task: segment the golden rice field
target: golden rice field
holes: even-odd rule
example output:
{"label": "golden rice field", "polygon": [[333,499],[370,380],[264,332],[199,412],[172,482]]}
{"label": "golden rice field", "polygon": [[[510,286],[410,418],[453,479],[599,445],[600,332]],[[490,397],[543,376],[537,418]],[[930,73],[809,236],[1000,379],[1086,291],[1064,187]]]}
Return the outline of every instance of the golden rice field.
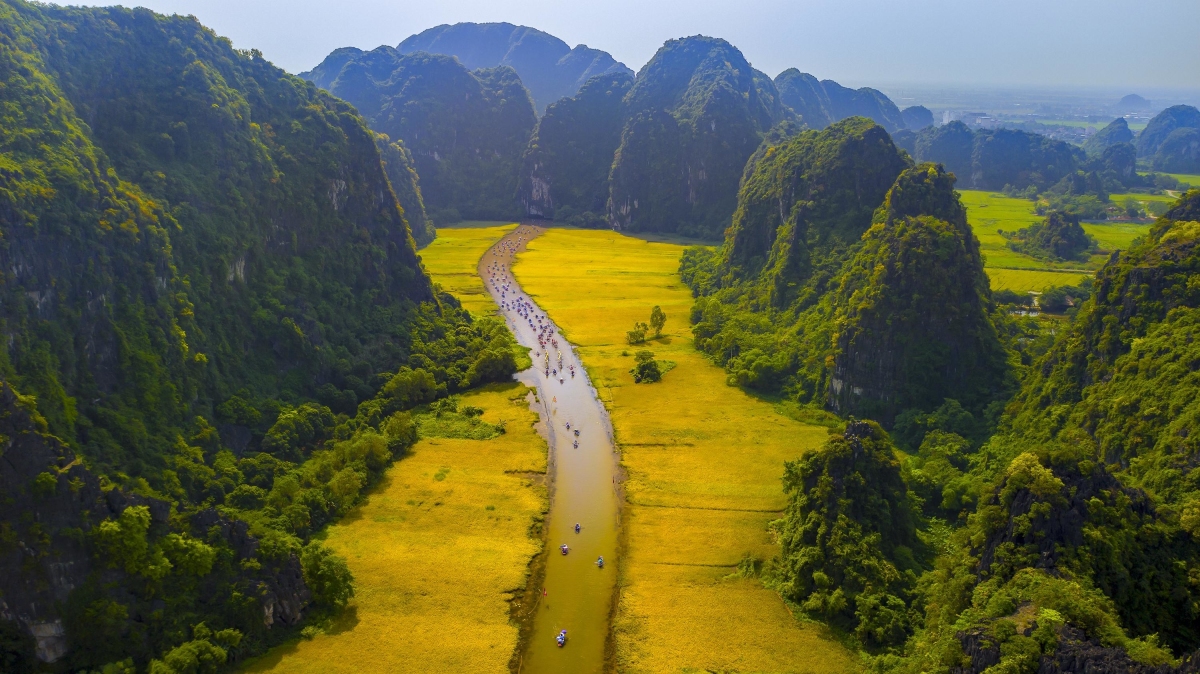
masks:
{"label": "golden rice field", "polygon": [[[614,628],[617,666],[620,672],[834,672],[854,669],[857,659],[821,627],[795,619],[779,596],[756,580],[733,577],[738,562],[747,556],[764,559],[777,553],[765,529],[786,504],[780,481],[784,461],[821,446],[827,429],[792,421],[767,403],[725,384],[725,373],[692,348],[687,316],[693,299],[676,274],[683,245],[647,241],[614,232],[555,228],[532,240],[512,268],[518,281],[580,349],[582,359],[609,410],[627,478],[619,595]],[[654,304],[669,316],[663,338],[641,347],[678,364],[658,384],[634,385],[630,373],[634,349],[624,344],[625,333],[637,321],[646,321]]]}
{"label": "golden rice field", "polygon": [[477,222],[466,222],[453,227],[439,227],[434,241],[420,251],[424,265],[434,281],[460,300],[465,308],[475,315],[494,314],[496,307],[477,272],[477,265],[484,252],[495,242],[517,227],[517,223]]}
{"label": "golden rice field", "polygon": [[[1076,285],[1103,265],[1113,250],[1129,248],[1134,239],[1149,231],[1150,224],[1122,222],[1084,223],[1083,229],[1097,240],[1100,250],[1085,262],[1052,263],[1010,250],[998,230],[1014,231],[1042,221],[1044,217],[1036,215],[1032,201],[979,190],[960,190],[961,200],[968,210],[968,221],[980,243],[981,251],[985,257],[985,268],[993,289],[1007,289],[1019,292],[1040,291],[1051,285]],[[1141,201],[1174,201],[1171,197],[1159,195],[1113,195],[1113,200],[1120,202],[1127,197]]]}
{"label": "golden rice field", "polygon": [[356,579],[356,595],[341,618],[327,633],[276,648],[244,667],[243,672],[331,673],[506,672],[518,639],[517,628],[509,622],[509,597],[524,590],[529,560],[541,550],[540,538],[531,537],[531,526],[543,516],[548,501],[545,487],[546,445],[534,428],[537,416],[527,408],[527,387],[514,383],[487,387],[463,395],[463,403],[484,408],[484,421],[506,424],[507,433],[489,441],[423,438],[406,457],[395,464],[365,504],[328,530],[327,545],[345,558]]}

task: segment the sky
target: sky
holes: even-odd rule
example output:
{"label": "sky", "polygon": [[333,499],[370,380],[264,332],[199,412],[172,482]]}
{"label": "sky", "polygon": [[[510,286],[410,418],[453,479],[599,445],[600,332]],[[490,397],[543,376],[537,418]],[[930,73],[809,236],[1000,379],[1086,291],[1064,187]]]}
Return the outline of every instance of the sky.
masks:
{"label": "sky", "polygon": [[539,28],[575,45],[580,43],[607,51],[637,71],[667,39],[699,34],[721,37],[738,47],[755,67],[773,76],[790,66],[853,86],[896,83],[992,86],[1050,86],[1107,88],[1200,88],[1200,0],[740,0],[593,0],[589,2],[554,0],[144,0],[135,3],[163,13],[191,14],[242,49],[258,48],[275,64],[295,74],[311,68],[336,47],[351,46],[370,49],[383,44],[396,45],[407,36],[443,23],[505,21]]}

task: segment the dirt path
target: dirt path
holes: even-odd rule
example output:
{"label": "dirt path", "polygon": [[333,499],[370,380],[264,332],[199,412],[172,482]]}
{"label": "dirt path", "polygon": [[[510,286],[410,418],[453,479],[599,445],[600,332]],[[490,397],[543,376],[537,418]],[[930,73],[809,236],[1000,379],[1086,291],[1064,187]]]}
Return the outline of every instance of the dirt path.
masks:
{"label": "dirt path", "polygon": [[[546,523],[547,541],[543,586],[545,591],[533,618],[533,627],[518,665],[521,673],[600,672],[604,669],[610,610],[615,585],[617,537],[620,503],[616,485],[617,465],[609,419],[574,349],[513,279],[510,267],[516,253],[543,230],[524,224],[489,249],[479,263],[479,273],[518,342],[529,348],[535,366],[517,375],[518,380],[535,387],[549,433],[551,489],[551,507]],[[554,636],[567,629],[567,646],[557,647]],[[564,556],[558,548],[565,543],[570,551]],[[606,562],[602,569],[596,563],[601,556]]]}

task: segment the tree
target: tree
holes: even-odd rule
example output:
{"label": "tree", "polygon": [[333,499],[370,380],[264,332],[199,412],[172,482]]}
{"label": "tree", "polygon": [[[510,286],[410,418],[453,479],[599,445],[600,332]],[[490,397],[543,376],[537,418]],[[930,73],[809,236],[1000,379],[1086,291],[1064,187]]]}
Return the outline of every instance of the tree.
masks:
{"label": "tree", "polygon": [[653,352],[646,350],[640,350],[635,355],[635,365],[631,372],[634,378],[635,383],[653,383],[661,380],[662,376],[662,369],[659,363],[654,358]]}
{"label": "tree", "polygon": [[657,304],[652,309],[649,326],[654,330],[655,338],[660,337],[667,318],[665,314]]}
{"label": "tree", "polygon": [[304,578],[317,603],[323,606],[339,610],[354,596],[353,577],[344,560],[314,540],[303,549],[301,561]]}
{"label": "tree", "polygon": [[631,345],[641,344],[646,341],[646,334],[650,327],[645,323],[637,322],[634,327],[634,329],[627,332],[627,343]]}

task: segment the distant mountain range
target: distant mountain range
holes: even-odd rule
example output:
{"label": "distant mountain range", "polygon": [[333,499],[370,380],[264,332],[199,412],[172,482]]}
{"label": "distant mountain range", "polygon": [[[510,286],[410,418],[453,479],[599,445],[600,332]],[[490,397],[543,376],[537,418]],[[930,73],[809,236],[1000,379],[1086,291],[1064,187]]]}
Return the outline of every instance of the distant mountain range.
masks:
{"label": "distant mountain range", "polygon": [[[737,190],[753,154],[807,129],[820,130],[849,117],[866,117],[882,127],[916,160],[941,162],[958,175],[960,187],[1046,189],[1082,171],[1102,176],[1114,190],[1139,182],[1133,163],[1141,156],[1157,170],[1187,173],[1196,170],[1200,139],[1193,107],[1179,106],[1166,110],[1136,139],[1136,158],[1130,146],[1109,150],[1110,145],[1134,142],[1130,130],[1113,127],[1083,150],[1033,133],[999,130],[974,132],[960,124],[935,128],[932,112],[919,105],[902,110],[882,92],[868,87],[854,89],[790,68],[773,78],[753,68],[738,49],[722,39],[700,36],[669,40],[636,75],[608,53],[581,45],[574,48],[546,32],[506,23],[462,23],[435,27],[405,39],[397,48],[338,49],[303,77],[355,105],[375,130],[409,151],[420,185],[402,170],[403,202],[422,240],[421,195],[433,221],[530,217],[637,231],[669,232],[718,239],[734,215]],[[391,162],[406,171],[402,153]]]}
{"label": "distant mountain range", "polygon": [[539,114],[544,112],[549,104],[578,92],[585,82],[594,76],[612,73],[635,73],[606,52],[581,45],[571,48],[561,39],[537,29],[505,23],[459,23],[452,25],[441,25],[411,36],[400,43],[396,50],[404,55],[421,51],[454,56],[470,70],[510,65],[517,73],[532,96]]}

